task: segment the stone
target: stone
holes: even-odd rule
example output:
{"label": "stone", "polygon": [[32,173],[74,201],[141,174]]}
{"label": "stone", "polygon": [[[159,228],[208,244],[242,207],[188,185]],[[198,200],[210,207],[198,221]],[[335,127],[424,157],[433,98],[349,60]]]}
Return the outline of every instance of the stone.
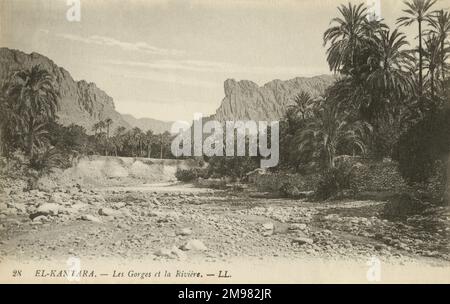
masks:
{"label": "stone", "polygon": [[267,222],[269,223],[264,223],[262,226],[264,230],[273,230],[274,228],[274,224],[271,222]]}
{"label": "stone", "polygon": [[99,223],[103,222],[98,218],[92,215],[86,214],[88,215],[84,215],[80,218],[83,220]]}
{"label": "stone", "polygon": [[126,208],[122,208],[119,210],[124,216],[128,217],[132,217],[132,214],[130,210]]}
{"label": "stone", "polygon": [[292,242],[300,245],[308,244],[312,244],[315,242],[312,239],[304,237],[297,237],[292,240]]}
{"label": "stone", "polygon": [[58,204],[54,203],[45,203],[41,205],[36,209],[36,213],[38,213],[44,215],[56,215],[60,212],[61,208],[62,207]]}
{"label": "stone", "polygon": [[201,241],[196,239],[192,239],[185,243],[181,248],[181,249],[187,251],[185,250],[200,251],[205,251],[209,249],[204,245],[205,244]]}
{"label": "stone", "polygon": [[305,230],[307,227],[307,225],[303,223],[293,223],[295,224],[291,224],[289,228],[291,230]]}
{"label": "stone", "polygon": [[63,200],[60,194],[56,193],[53,193],[50,197],[48,202],[51,203],[55,204],[62,205],[64,204]]}
{"label": "stone", "polygon": [[180,260],[182,260],[182,261],[187,259],[187,257],[186,253],[181,250],[175,246],[171,249],[171,252],[174,256]]}
{"label": "stone", "polygon": [[177,232],[177,235],[187,236],[192,234],[192,230],[189,228],[185,228],[181,229],[181,230]]}
{"label": "stone", "polygon": [[48,220],[47,216],[43,215],[39,215],[39,216],[33,218],[32,221],[34,222],[38,222],[42,223],[48,221]]}
{"label": "stone", "polygon": [[273,230],[267,230],[263,232],[263,236],[267,237],[273,235]]}
{"label": "stone", "polygon": [[167,249],[161,248],[163,249],[159,249],[153,253],[155,254],[153,255],[160,257],[172,258],[176,257],[172,254],[172,250],[168,249]]}
{"label": "stone", "polygon": [[117,215],[117,211],[114,210],[110,208],[104,207],[105,208],[101,208],[98,210],[98,214],[104,216],[113,216]]}

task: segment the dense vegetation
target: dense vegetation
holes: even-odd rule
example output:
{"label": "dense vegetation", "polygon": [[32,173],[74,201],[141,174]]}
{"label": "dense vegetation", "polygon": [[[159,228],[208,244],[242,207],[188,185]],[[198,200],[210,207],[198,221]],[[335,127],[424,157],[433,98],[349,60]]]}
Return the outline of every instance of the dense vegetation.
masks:
{"label": "dense vegetation", "polygon": [[[348,182],[337,161],[341,155],[351,155],[378,160],[392,158],[399,161],[401,174],[411,183],[425,182],[430,178],[437,163],[443,168],[450,149],[449,82],[449,54],[450,13],[444,10],[434,10],[436,0],[413,0],[405,2],[404,15],[397,19],[396,28],[391,28],[382,20],[371,14],[364,5],[342,4],[338,9],[339,16],[333,18],[329,28],[322,37],[327,51],[327,60],[330,70],[335,73],[337,80],[321,97],[314,97],[305,92],[299,92],[281,123],[280,146],[280,164],[276,170],[285,170],[302,173],[320,172],[323,176],[319,189],[326,197],[340,191]],[[50,74],[38,66],[29,70],[16,72],[2,87],[0,98],[0,149],[1,154],[9,156],[20,150],[27,158],[31,167],[41,170],[67,161],[68,156],[94,154],[122,156],[170,158],[170,133],[158,135],[135,128],[127,131],[123,126],[111,131],[112,119],[102,120],[95,124],[90,135],[81,127],[73,125],[65,127],[56,123],[59,96]],[[208,177],[228,176],[241,179],[248,172],[258,167],[258,158],[242,157],[213,157],[204,159],[209,162]],[[418,28],[415,41],[409,41],[401,29],[412,26]],[[199,172],[179,172],[180,179],[191,180],[199,177]]]}
{"label": "dense vegetation", "polygon": [[[281,168],[299,172],[323,172],[323,178],[320,187],[323,191],[337,192],[345,182],[345,174],[336,167],[335,158],[341,155],[354,155],[374,159],[393,158],[399,161],[401,172],[409,182],[426,182],[431,175],[436,161],[440,160],[450,152],[449,138],[450,120],[447,110],[450,104],[448,92],[448,59],[450,52],[448,37],[450,30],[450,14],[444,10],[432,11],[436,1],[428,0],[414,0],[406,3],[405,15],[397,20],[397,28],[391,29],[381,20],[369,14],[365,5],[343,5],[338,8],[340,16],[333,19],[330,27],[324,34],[324,44],[327,48],[327,59],[330,69],[337,74],[337,81],[320,98],[315,98],[304,92],[299,92],[282,123],[281,132]],[[412,47],[401,29],[412,25],[417,26],[418,47]]]}
{"label": "dense vegetation", "polygon": [[138,128],[128,129],[119,126],[113,133],[110,129],[113,122],[110,118],[97,122],[92,129],[93,134],[89,134],[83,127],[77,125],[63,126],[57,122],[57,112],[60,100],[59,93],[51,74],[40,66],[34,66],[33,68],[13,73],[6,82],[2,84],[0,95],[0,105],[2,109],[0,113],[0,154],[10,158],[20,154],[24,157],[29,167],[44,172],[54,167],[65,167],[70,166],[72,158],[82,155],[106,155],[163,158],[173,158],[170,151],[171,135],[167,132],[160,134],[154,134],[150,131],[144,132]]}

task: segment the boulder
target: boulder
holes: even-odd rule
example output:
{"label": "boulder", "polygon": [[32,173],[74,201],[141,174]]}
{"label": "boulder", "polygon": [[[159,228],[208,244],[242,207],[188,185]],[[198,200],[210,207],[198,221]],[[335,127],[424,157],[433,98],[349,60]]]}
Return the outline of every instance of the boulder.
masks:
{"label": "boulder", "polygon": [[273,230],[274,228],[274,224],[271,222],[267,222],[269,223],[264,223],[262,226],[264,230]]}
{"label": "boulder", "polygon": [[185,250],[200,251],[205,251],[209,249],[204,245],[204,243],[203,242],[199,240],[193,239],[194,240],[190,240],[183,245],[182,247],[181,245],[181,249],[187,251]]}
{"label": "boulder", "polygon": [[36,210],[36,213],[38,213],[42,215],[59,215],[57,214],[61,211],[61,207],[59,204],[55,203],[43,203],[45,204],[41,204]]}
{"label": "boulder", "polygon": [[84,215],[80,218],[83,220],[99,223],[101,223],[101,220],[98,218],[92,215],[91,215],[87,214],[89,215]]}
{"label": "boulder", "polygon": [[117,211],[110,208],[104,207],[105,208],[101,208],[98,210],[98,214],[104,216],[114,216],[118,214],[118,212]]}

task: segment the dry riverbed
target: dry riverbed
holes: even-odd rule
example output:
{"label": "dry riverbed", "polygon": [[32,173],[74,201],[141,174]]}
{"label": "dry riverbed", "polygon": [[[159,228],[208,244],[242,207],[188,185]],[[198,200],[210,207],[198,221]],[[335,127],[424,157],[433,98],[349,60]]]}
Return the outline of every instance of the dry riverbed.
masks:
{"label": "dry riverbed", "polygon": [[137,260],[222,262],[240,258],[300,260],[313,257],[330,259],[365,260],[372,256],[396,262],[415,261],[426,263],[448,265],[449,257],[449,209],[442,207],[431,207],[421,214],[398,220],[387,219],[382,216],[385,202],[377,201],[345,201],[321,203],[282,199],[254,198],[245,192],[239,193],[195,188],[189,185],[171,185],[167,184],[145,185],[127,188],[110,188],[88,189],[76,185],[47,192],[37,190],[23,191],[24,183],[5,179],[3,183],[4,190],[0,202],[0,258],[52,260],[72,256],[87,258],[121,258]]}

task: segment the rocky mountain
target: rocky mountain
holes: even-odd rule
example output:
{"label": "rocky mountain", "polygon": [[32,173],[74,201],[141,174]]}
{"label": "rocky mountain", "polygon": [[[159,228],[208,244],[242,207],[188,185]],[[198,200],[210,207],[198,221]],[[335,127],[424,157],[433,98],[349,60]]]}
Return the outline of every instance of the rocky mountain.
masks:
{"label": "rocky mountain", "polygon": [[23,69],[28,69],[36,65],[40,65],[52,74],[55,78],[56,84],[61,96],[60,109],[58,112],[58,121],[64,125],[76,124],[85,127],[88,133],[92,133],[92,126],[99,121],[107,118],[111,118],[113,122],[111,129],[115,130],[118,126],[122,126],[128,129],[137,126],[141,128],[144,124],[146,129],[151,128],[155,125],[155,132],[165,131],[163,127],[166,123],[150,119],[151,123],[144,123],[140,120],[135,119],[129,115],[123,117],[115,108],[113,99],[93,83],[89,83],[83,80],[79,81],[75,81],[67,70],[58,66],[50,59],[40,54],[36,53],[27,54],[18,50],[14,50],[7,48],[0,48],[0,83],[6,79],[12,72]]}
{"label": "rocky mountain", "polygon": [[289,105],[294,103],[293,100],[294,96],[302,91],[309,92],[314,98],[324,93],[325,89],[331,85],[336,79],[330,75],[324,75],[309,78],[299,77],[286,81],[278,80],[274,80],[260,87],[256,83],[246,80],[237,81],[233,79],[229,79],[225,81],[224,86],[225,96],[220,106],[211,119],[215,119],[219,121],[234,120],[247,120],[266,121],[279,120],[286,112]]}
{"label": "rocky mountain", "polygon": [[127,114],[122,114],[122,116],[126,122],[128,122],[131,126],[140,128],[140,129],[144,131],[151,130],[155,133],[163,133],[166,131],[170,131],[173,122],[162,121],[150,118],[135,118],[134,116]]}

